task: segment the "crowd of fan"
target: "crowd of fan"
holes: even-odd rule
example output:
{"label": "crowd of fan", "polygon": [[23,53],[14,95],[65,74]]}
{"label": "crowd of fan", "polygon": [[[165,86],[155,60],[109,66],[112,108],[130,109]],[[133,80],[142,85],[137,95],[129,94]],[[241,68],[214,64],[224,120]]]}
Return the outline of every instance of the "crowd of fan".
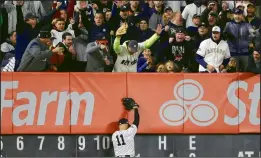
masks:
{"label": "crowd of fan", "polygon": [[[261,52],[260,41],[261,28],[260,11],[260,0],[252,1],[198,0],[162,1],[135,1],[91,0],[87,1],[65,0],[63,1],[5,1],[1,6],[0,18],[1,44],[1,71],[10,72],[14,71],[25,72],[171,72],[192,72],[222,73],[231,72],[247,72],[260,73],[260,56]],[[228,49],[224,52],[219,50],[227,45]]]}

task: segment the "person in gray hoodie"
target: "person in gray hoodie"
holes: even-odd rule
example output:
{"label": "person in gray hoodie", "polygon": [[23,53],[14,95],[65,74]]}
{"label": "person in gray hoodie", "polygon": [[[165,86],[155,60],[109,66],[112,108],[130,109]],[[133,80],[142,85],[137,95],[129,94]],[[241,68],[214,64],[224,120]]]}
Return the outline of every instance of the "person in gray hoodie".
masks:
{"label": "person in gray hoodie", "polygon": [[239,9],[235,9],[234,14],[234,21],[230,22],[227,23],[224,29],[224,35],[226,36],[230,51],[232,57],[235,57],[237,64],[237,71],[245,72],[246,68],[248,59],[249,54],[250,56],[249,47],[251,42],[253,37],[254,37],[254,33],[253,35],[254,30],[250,24],[246,22],[243,21],[243,11]]}
{"label": "person in gray hoodie", "polygon": [[76,52],[77,52],[76,54],[77,62],[76,60],[77,67],[76,65],[77,69],[77,72],[85,72],[85,70],[87,62],[87,57],[86,50],[88,43],[88,32],[85,28],[85,27],[81,28],[80,29],[80,35],[79,35],[74,39],[74,43],[73,46]]}
{"label": "person in gray hoodie", "polygon": [[56,68],[51,65],[49,60],[52,56],[54,54],[63,55],[64,48],[60,47],[56,47],[55,49],[51,50],[49,48],[51,45],[51,35],[50,31],[42,30],[41,30],[38,37],[32,40],[28,45],[23,55],[20,65],[17,70],[19,72],[40,72],[53,70],[57,70]]}
{"label": "person in gray hoodie", "polygon": [[86,52],[87,56],[87,61],[86,72],[111,72],[113,67],[113,59],[109,52],[108,43],[108,41],[106,40],[97,40],[97,41],[89,43],[87,46]]}

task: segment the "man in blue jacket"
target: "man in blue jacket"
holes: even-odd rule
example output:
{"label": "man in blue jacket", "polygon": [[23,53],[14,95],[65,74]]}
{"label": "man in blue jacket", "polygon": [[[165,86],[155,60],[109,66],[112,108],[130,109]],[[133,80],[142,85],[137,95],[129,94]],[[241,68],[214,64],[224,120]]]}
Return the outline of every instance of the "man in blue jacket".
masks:
{"label": "man in blue jacket", "polygon": [[249,45],[252,40],[254,31],[252,27],[249,23],[243,21],[244,16],[243,15],[243,11],[239,9],[235,9],[234,16],[234,21],[230,22],[228,22],[224,29],[224,33],[227,38],[227,40],[229,47],[231,55],[231,57],[235,57],[235,58],[237,62],[237,71],[245,71],[246,65],[247,65],[248,57],[250,54],[249,49]]}

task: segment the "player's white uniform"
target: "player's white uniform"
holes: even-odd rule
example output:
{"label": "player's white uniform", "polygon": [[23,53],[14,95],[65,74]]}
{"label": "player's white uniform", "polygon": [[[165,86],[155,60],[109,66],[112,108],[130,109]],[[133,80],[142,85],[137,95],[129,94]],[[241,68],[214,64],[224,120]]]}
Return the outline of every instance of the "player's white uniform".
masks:
{"label": "player's white uniform", "polygon": [[122,156],[129,155],[130,157],[134,157],[135,155],[135,151],[134,136],[135,136],[137,132],[137,128],[136,125],[132,124],[127,130],[120,130],[113,133],[112,137],[112,141],[113,143],[115,156]]}
{"label": "player's white uniform", "polygon": [[132,55],[130,55],[128,50],[127,47],[127,41],[122,44],[124,45],[120,45],[120,50],[118,54],[117,55],[117,59],[114,66],[113,71],[114,72],[137,72],[137,66],[138,58],[140,54],[145,48],[145,42],[139,43],[138,44],[138,52],[137,52]]}
{"label": "player's white uniform", "polygon": [[[204,61],[208,64],[214,66],[217,72],[219,72],[219,66],[222,65],[224,59],[226,59],[230,58],[230,52],[229,47],[226,41],[222,40],[218,44],[214,42],[213,42],[211,38],[210,38],[201,42],[200,46],[197,52],[197,54],[203,57],[204,57]],[[206,71],[207,71],[203,66],[199,65],[199,72]]]}

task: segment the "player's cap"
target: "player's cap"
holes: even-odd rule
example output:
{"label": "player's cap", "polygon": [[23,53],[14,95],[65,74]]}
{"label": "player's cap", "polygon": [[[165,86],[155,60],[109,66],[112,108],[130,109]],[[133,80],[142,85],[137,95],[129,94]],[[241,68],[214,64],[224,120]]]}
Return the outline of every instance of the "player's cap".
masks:
{"label": "player's cap", "polygon": [[138,50],[138,42],[134,40],[130,40],[132,41],[129,41],[128,46],[130,48],[131,52],[137,52]]}
{"label": "player's cap", "polygon": [[119,123],[119,125],[125,124],[129,124],[128,120],[125,118],[121,118],[123,119],[120,119],[118,123]]}
{"label": "player's cap", "polygon": [[38,18],[37,16],[32,13],[27,13],[25,16],[25,20],[31,19]]}
{"label": "player's cap", "polygon": [[216,26],[215,25],[212,29],[212,32],[215,33],[220,33],[221,31],[220,27]]}
{"label": "player's cap", "polygon": [[123,5],[122,7],[121,5],[120,11],[124,12],[129,11],[130,11],[129,6],[127,5]]}
{"label": "player's cap", "polygon": [[203,22],[202,21],[199,25],[199,27],[202,27],[203,26],[207,28],[208,27],[207,23]]}
{"label": "player's cap", "polygon": [[164,11],[165,12],[169,11],[173,11],[173,9],[169,6],[165,8]]}
{"label": "player's cap", "polygon": [[200,18],[200,15],[196,14],[194,14],[192,18],[194,19],[195,18]]}
{"label": "player's cap", "polygon": [[234,12],[234,14],[243,14],[243,10],[239,9],[235,9]]}

